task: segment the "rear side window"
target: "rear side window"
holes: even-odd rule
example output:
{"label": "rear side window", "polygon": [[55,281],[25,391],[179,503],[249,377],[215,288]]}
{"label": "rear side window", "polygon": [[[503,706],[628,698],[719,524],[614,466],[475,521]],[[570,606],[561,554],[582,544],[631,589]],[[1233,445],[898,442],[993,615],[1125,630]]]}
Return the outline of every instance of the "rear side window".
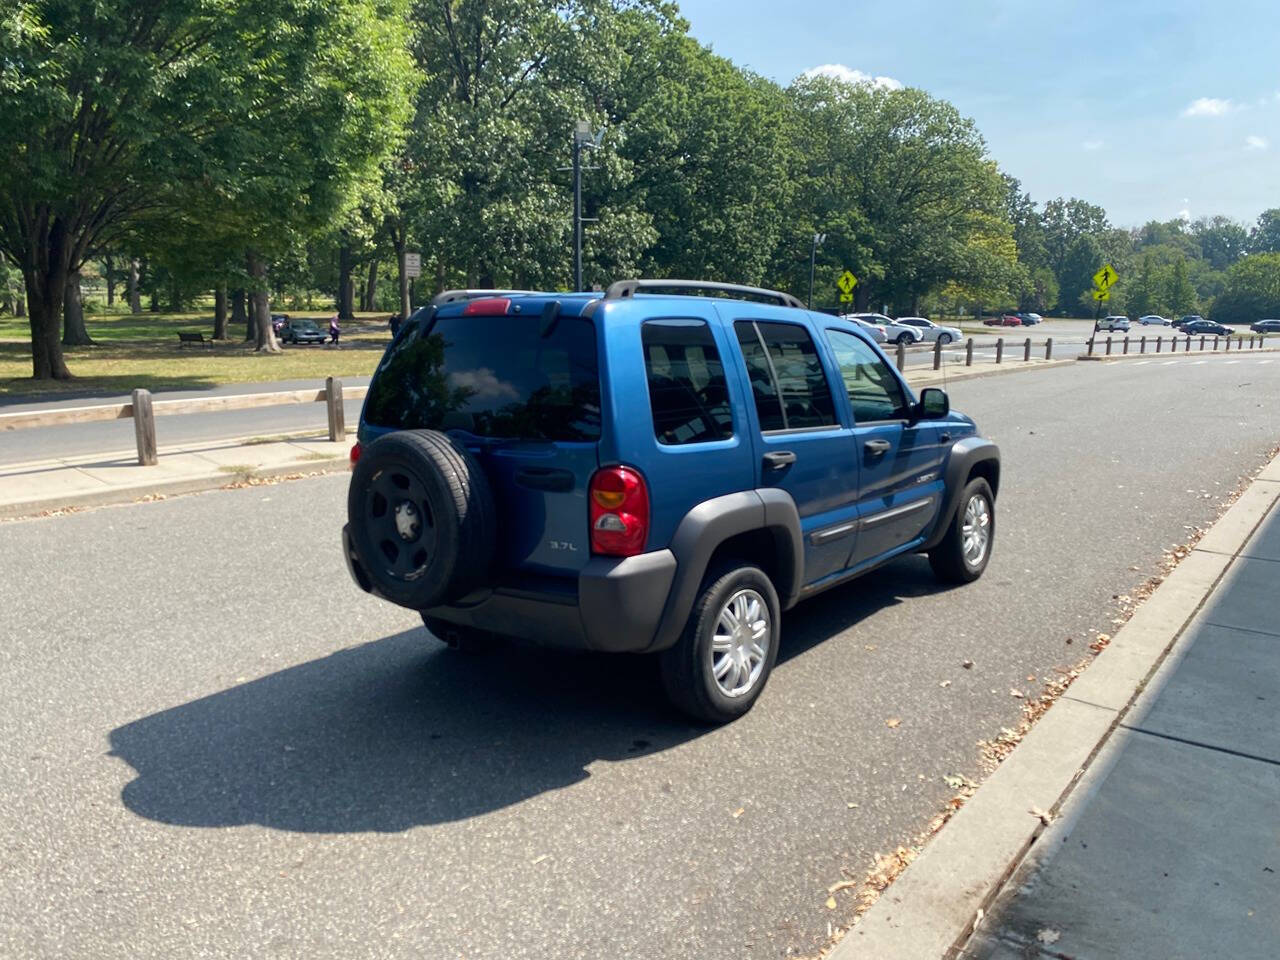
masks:
{"label": "rear side window", "polygon": [[461,316],[441,318],[428,328],[415,323],[396,341],[385,356],[372,383],[365,407],[365,418],[371,425],[404,429],[459,430],[480,437],[557,441],[594,441],[601,435],[600,391],[594,326],[588,319],[563,317],[546,327],[536,314],[520,316]]}
{"label": "rear side window", "polygon": [[722,362],[709,326],[705,321],[693,319],[649,320],[642,325],[642,339],[655,437],[665,445],[682,445],[727,439],[733,436],[731,408]]}
{"label": "rear side window", "polygon": [[752,387],[762,431],[818,428],[836,425],[832,395],[814,342],[804,327],[788,323],[736,321],[735,329]]}

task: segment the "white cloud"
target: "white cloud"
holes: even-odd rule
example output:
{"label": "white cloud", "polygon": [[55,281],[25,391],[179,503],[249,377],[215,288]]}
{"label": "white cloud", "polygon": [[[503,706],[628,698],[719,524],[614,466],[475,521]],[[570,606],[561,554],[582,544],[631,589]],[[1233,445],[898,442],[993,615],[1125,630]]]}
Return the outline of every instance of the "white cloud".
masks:
{"label": "white cloud", "polygon": [[1246,150],[1264,151],[1268,148],[1269,144],[1268,140],[1262,136],[1254,135],[1246,136],[1245,145]]}
{"label": "white cloud", "polygon": [[1177,219],[1190,222],[1191,218],[1191,213],[1189,209],[1183,208],[1177,212]]}
{"label": "white cloud", "polygon": [[872,86],[888,90],[895,90],[902,89],[904,85],[896,79],[886,76],[873,76],[857,69],[851,68],[843,64],[824,64],[805,71],[803,76],[807,78],[817,76],[829,77],[850,84],[868,84]]}
{"label": "white cloud", "polygon": [[1202,97],[1191,102],[1182,113],[1183,117],[1204,116],[1221,116],[1239,108],[1229,99]]}
{"label": "white cloud", "polygon": [[1096,151],[1100,149],[1104,146],[1104,141],[1100,140],[1087,140],[1082,143],[1082,148],[1086,151]]}

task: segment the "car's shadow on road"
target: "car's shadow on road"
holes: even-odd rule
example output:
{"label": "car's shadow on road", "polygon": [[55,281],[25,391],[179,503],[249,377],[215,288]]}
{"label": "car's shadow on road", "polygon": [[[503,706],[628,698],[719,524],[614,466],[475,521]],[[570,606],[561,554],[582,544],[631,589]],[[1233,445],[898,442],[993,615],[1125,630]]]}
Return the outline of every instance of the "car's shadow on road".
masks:
{"label": "car's shadow on road", "polygon": [[[661,698],[653,657],[554,654],[520,646],[475,658],[443,649],[420,628],[337,652],[121,726],[110,733],[111,752],[137,771],[121,795],[126,808],[148,819],[181,826],[216,827],[252,824],[299,832],[394,831],[477,816],[586,779],[593,760],[618,761],[669,748],[705,734],[711,729],[682,720]],[[904,560],[850,587],[840,588],[795,609],[787,617],[781,660],[786,661],[902,597],[939,589],[915,560]]]}

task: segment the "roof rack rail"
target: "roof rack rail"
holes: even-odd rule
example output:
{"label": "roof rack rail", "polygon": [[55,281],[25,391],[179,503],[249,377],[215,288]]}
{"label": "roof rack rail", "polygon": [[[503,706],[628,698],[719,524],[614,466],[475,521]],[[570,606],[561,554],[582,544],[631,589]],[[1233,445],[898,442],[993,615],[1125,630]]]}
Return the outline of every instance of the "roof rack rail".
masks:
{"label": "roof rack rail", "polygon": [[515,294],[532,294],[536,291],[508,289],[489,289],[468,289],[446,290],[434,296],[430,302],[433,307],[449,303],[491,297],[500,297]]}
{"label": "roof rack rail", "polygon": [[628,299],[638,292],[655,291],[708,291],[729,294],[747,294],[788,307],[804,309],[804,304],[795,297],[787,293],[768,289],[738,284],[680,279],[630,279],[617,281],[610,285],[604,296],[604,300]]}

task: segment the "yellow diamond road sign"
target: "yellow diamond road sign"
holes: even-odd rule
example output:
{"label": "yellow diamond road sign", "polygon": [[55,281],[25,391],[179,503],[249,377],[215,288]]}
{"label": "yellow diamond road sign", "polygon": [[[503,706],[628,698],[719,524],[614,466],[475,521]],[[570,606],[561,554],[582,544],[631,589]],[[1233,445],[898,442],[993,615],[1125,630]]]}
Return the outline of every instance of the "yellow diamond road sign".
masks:
{"label": "yellow diamond road sign", "polygon": [[1092,277],[1095,287],[1104,291],[1110,288],[1118,279],[1118,275],[1114,269],[1110,264],[1106,264]]}
{"label": "yellow diamond road sign", "polygon": [[1109,290],[1095,290],[1092,292],[1093,300],[1101,302],[1109,301],[1110,297],[1110,293]]}
{"label": "yellow diamond road sign", "polygon": [[857,283],[857,279],[849,270],[845,270],[837,280],[837,285],[841,292],[846,295],[850,294]]}

